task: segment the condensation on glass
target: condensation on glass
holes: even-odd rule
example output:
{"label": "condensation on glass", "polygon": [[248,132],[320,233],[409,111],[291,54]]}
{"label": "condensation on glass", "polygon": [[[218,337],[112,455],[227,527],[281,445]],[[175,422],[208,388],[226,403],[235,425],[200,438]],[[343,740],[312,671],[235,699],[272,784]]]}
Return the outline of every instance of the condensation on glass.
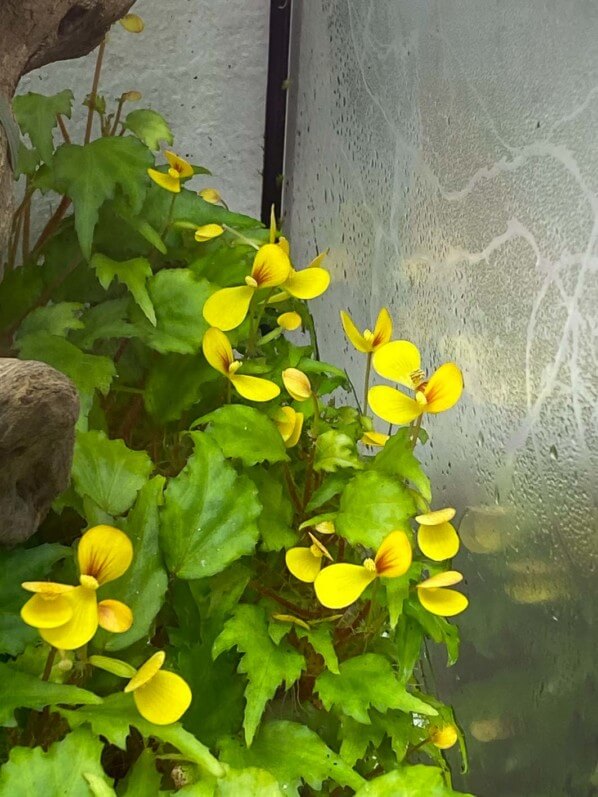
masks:
{"label": "condensation on glass", "polygon": [[483,797],[586,797],[598,793],[597,694],[598,418],[598,4],[581,0],[490,1],[470,0],[311,0],[296,4],[286,194],[287,224],[297,265],[327,247],[334,283],[326,298],[314,302],[324,359],[344,357],[356,385],[362,383],[364,362],[344,341],[337,311],[347,307],[362,326],[371,325],[380,306],[389,305],[395,320],[395,336],[415,341],[429,369],[452,359],[465,371],[466,395],[457,408],[428,422],[432,442],[425,454],[433,481],[435,506],[456,505],[464,548],[456,566],[465,572],[472,606],[459,620],[464,640],[461,661],[447,674],[436,668],[444,696],[455,703],[470,746],[471,772],[456,782]]}

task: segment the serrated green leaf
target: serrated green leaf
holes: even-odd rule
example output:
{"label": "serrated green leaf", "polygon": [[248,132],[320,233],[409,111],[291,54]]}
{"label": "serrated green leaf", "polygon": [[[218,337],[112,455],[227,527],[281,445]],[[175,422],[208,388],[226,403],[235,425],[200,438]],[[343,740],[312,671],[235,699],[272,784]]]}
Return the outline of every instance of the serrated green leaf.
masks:
{"label": "serrated green leaf", "polygon": [[250,767],[242,770],[230,770],[225,777],[217,782],[216,786],[215,797],[240,797],[244,795],[254,797],[284,797],[276,779],[271,773],[263,769]]}
{"label": "serrated green leaf", "polygon": [[347,485],[342,493],[339,512],[336,519],[336,531],[353,544],[361,544],[371,548],[377,549],[387,534],[396,529],[408,529],[407,520],[415,515],[416,509],[413,499],[408,490],[396,480],[384,474],[367,471],[356,475]]}
{"label": "serrated green leaf", "polygon": [[101,776],[87,771],[83,773],[84,778],[88,785],[91,793],[95,797],[117,797],[115,790],[109,785],[104,776]]}
{"label": "serrated green leaf", "polygon": [[245,738],[247,745],[251,745],[267,702],[273,697],[278,687],[283,683],[288,690],[299,678],[305,663],[303,657],[286,642],[278,646],[269,637],[267,620],[263,609],[255,605],[240,604],[235,609],[231,618],[226,622],[222,632],[215,641],[212,652],[215,660],[222,652],[235,647],[243,654],[238,667],[239,672],[247,675],[248,681],[245,692],[246,704],[244,723]]}
{"label": "serrated green leaf", "polygon": [[22,338],[29,334],[42,333],[62,337],[66,337],[71,330],[82,329],[84,325],[80,319],[80,313],[83,307],[82,303],[70,302],[61,302],[56,304],[38,308],[30,313],[21,324],[17,333],[17,338]]}
{"label": "serrated green leaf", "polygon": [[204,745],[178,723],[164,726],[155,725],[142,718],[136,708],[131,694],[117,693],[106,698],[101,705],[83,707],[77,710],[59,709],[59,713],[64,716],[72,729],[88,723],[96,735],[105,737],[113,744],[122,749],[126,749],[126,742],[131,727],[135,727],[145,738],[154,737],[174,746],[189,761],[195,763],[204,771],[217,777],[222,777],[225,770]]}
{"label": "serrated green leaf", "polygon": [[104,289],[107,291],[114,279],[127,287],[138,306],[152,325],[156,326],[156,314],[146,286],[148,278],[152,276],[152,266],[146,258],[140,257],[125,261],[118,262],[100,253],[95,253],[91,259],[90,264],[95,270],[98,280]]}
{"label": "serrated green leaf", "polygon": [[371,468],[377,472],[399,477],[411,482],[417,489],[426,501],[431,501],[431,488],[430,481],[413,452],[410,440],[411,431],[408,427],[400,430],[390,438],[373,460]]}
{"label": "serrated green leaf", "polygon": [[299,626],[295,626],[295,632],[298,638],[306,638],[317,653],[321,655],[328,670],[335,674],[339,674],[339,665],[337,655],[334,647],[332,635],[332,629],[327,625],[323,623],[312,627],[308,630]]}
{"label": "serrated green leaf", "polygon": [[344,761],[350,766],[354,766],[356,762],[364,757],[370,744],[375,748],[379,746],[384,736],[384,729],[378,727],[374,724],[367,725],[363,724],[348,716],[341,717],[341,730],[340,734],[341,740],[340,754]]}
{"label": "serrated green leaf", "polygon": [[447,651],[448,666],[452,666],[458,659],[460,647],[460,639],[458,627],[450,623],[446,618],[434,615],[424,609],[418,601],[411,599],[405,603],[405,612],[419,623],[426,633],[429,636],[437,643],[445,644]]}
{"label": "serrated green leaf", "polygon": [[44,269],[37,265],[28,264],[10,271],[5,271],[0,286],[0,330],[6,330],[16,324],[26,315],[43,291],[44,285]]}
{"label": "serrated green leaf", "polygon": [[152,163],[152,158],[146,147],[134,137],[103,137],[84,145],[66,144],[60,147],[54,155],[53,170],[57,188],[72,199],[75,211],[75,226],[82,252],[87,259],[91,257],[93,234],[100,208],[106,201],[114,198],[118,188],[126,197],[132,212],[137,214],[141,209],[149,181],[146,170]]}
{"label": "serrated green leaf", "polygon": [[214,575],[242,556],[251,553],[257,541],[259,532],[256,523],[260,510],[256,488],[246,476],[238,476],[234,469],[226,460],[216,443],[206,434],[197,432],[189,434],[194,444],[194,452],[179,475],[170,480],[165,492],[165,501],[161,516],[161,545],[169,570],[180,578],[197,578]]}
{"label": "serrated green leaf", "polygon": [[250,472],[250,477],[258,489],[258,497],[262,506],[262,510],[257,521],[261,540],[260,548],[265,551],[275,551],[292,546],[297,541],[297,534],[291,526],[294,513],[293,507],[287,493],[287,489],[282,480],[282,476],[278,470],[274,468],[266,469],[262,467],[253,467]]}
{"label": "serrated green leaf", "polygon": [[250,749],[245,748],[239,741],[232,739],[223,740],[220,747],[222,759],[234,767],[239,769],[250,766],[262,768],[273,773],[285,794],[298,796],[301,783],[305,782],[315,790],[320,790],[324,781],[329,778],[338,784],[356,790],[364,783],[363,778],[344,762],[341,757],[328,747],[316,733],[304,725],[287,721],[271,721],[263,724]]}
{"label": "serrated green leaf", "polygon": [[[194,355],[186,355],[171,353],[160,356],[156,354],[150,365],[144,391],[144,402],[149,413],[162,423],[168,423],[179,419],[185,411],[201,400],[203,396],[202,386],[212,384],[219,379],[219,375],[204,359]],[[176,391],[172,391],[173,385],[176,385]]]}
{"label": "serrated green leaf", "polygon": [[391,795],[410,797],[475,797],[461,792],[457,792],[445,785],[443,773],[440,768],[421,765],[412,765],[388,773],[371,781],[358,790],[355,797],[387,797]]}
{"label": "serrated green leaf", "polygon": [[145,749],[129,771],[123,783],[124,790],[121,793],[121,797],[147,797],[160,794],[161,781],[161,777],[156,768],[156,761],[154,753],[151,749]]}
{"label": "serrated green leaf", "polygon": [[70,118],[73,99],[73,92],[67,89],[55,95],[49,96],[33,93],[16,96],[13,100],[13,112],[22,132],[28,135],[33,146],[37,151],[44,162],[48,163],[52,159],[53,151],[53,130],[58,126],[57,113]]}
{"label": "serrated green leaf", "polygon": [[369,709],[372,707],[383,713],[391,708],[408,712],[413,711],[434,716],[437,712],[417,697],[407,692],[404,686],[398,681],[390,663],[383,655],[372,653],[366,653],[341,662],[339,675],[324,671],[316,680],[315,687],[325,708],[330,711],[332,707],[363,724],[370,724]]}
{"label": "serrated green leaf", "polygon": [[317,490],[315,490],[306,508],[309,513],[320,507],[342,492],[347,484],[352,475],[350,471],[339,471],[324,478],[323,482]]}
{"label": "serrated green leaf", "polygon": [[113,516],[121,515],[131,507],[139,491],[147,480],[154,466],[146,452],[129,450],[121,439],[110,440],[100,431],[77,432],[72,475],[78,494],[88,496],[103,510]]}
{"label": "serrated green leaf", "polygon": [[181,354],[194,354],[199,351],[203,336],[208,326],[202,315],[204,303],[213,292],[213,287],[206,281],[198,278],[188,269],[170,269],[160,271],[148,280],[148,292],[157,317],[155,327],[141,314],[135,319],[138,333],[149,347],[162,353],[175,352]]}
{"label": "serrated green leaf", "polygon": [[317,437],[314,462],[314,470],[331,473],[344,468],[360,469],[364,466],[359,459],[354,441],[348,435],[336,430],[330,430]]}
{"label": "serrated green leaf", "polygon": [[0,725],[11,726],[15,724],[13,714],[15,709],[22,708],[41,709],[46,706],[61,704],[75,705],[80,704],[100,704],[102,700],[91,692],[72,685],[59,684],[43,681],[38,677],[23,672],[0,662]]}
{"label": "serrated green leaf", "polygon": [[161,236],[154,227],[142,217],[137,215],[132,214],[124,202],[119,202],[118,200],[113,203],[113,211],[130,226],[134,230],[138,233],[156,249],[163,254],[167,254],[167,248]]}
{"label": "serrated green leaf", "polygon": [[209,424],[207,433],[214,438],[227,458],[239,458],[245,465],[250,466],[266,461],[272,463],[288,460],[283,440],[276,426],[266,415],[255,408],[238,404],[223,406],[201,418],[196,423]]}
{"label": "serrated green leaf", "polygon": [[149,109],[138,109],[129,113],[124,120],[124,127],[132,132],[138,138],[150,149],[156,151],[160,149],[160,145],[162,141],[166,142],[169,146],[173,144],[173,135],[171,130],[165,119],[158,113]]}
{"label": "serrated green leaf", "polygon": [[114,338],[130,338],[136,335],[136,329],[128,320],[128,312],[129,298],[124,298],[107,301],[90,308],[82,314],[81,319],[84,328],[71,336],[74,343],[82,349],[91,349],[96,341]]}
{"label": "serrated green leaf", "polygon": [[18,155],[16,167],[13,169],[15,179],[18,179],[22,175],[27,175],[32,176],[40,163],[40,156],[36,149],[26,147],[21,140],[18,147]]}

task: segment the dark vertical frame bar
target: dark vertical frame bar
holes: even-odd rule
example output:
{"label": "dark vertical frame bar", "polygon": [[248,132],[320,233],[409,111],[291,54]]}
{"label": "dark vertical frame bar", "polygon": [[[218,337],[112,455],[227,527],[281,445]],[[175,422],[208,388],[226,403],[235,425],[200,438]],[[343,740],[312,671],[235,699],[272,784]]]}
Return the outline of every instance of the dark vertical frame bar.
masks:
{"label": "dark vertical frame bar", "polygon": [[292,0],[271,0],[269,36],[268,68],[264,138],[264,153],[262,191],[261,217],[265,225],[269,223],[271,205],[275,206],[277,219],[281,213],[282,186],[284,165],[288,70],[289,62],[291,12]]}

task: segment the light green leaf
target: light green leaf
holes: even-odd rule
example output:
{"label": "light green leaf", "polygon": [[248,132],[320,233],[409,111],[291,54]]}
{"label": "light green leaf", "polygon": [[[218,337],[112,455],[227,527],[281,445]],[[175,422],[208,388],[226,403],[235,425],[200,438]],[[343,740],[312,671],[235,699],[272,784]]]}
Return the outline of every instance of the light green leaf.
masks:
{"label": "light green leaf", "polygon": [[152,274],[152,269],[148,260],[142,257],[134,258],[130,260],[118,262],[100,253],[95,253],[91,259],[90,264],[95,269],[98,280],[104,289],[108,290],[114,278],[127,287],[139,307],[152,325],[156,326],[156,315],[146,285],[147,280]]}
{"label": "light green leaf", "polygon": [[82,304],[74,302],[62,302],[55,304],[37,308],[28,315],[21,324],[17,333],[18,339],[27,336],[25,335],[40,333],[62,337],[66,337],[71,330],[82,329],[84,325],[79,316],[83,308]]}
{"label": "light green leaf", "polygon": [[240,797],[244,795],[254,797],[284,797],[276,779],[271,773],[259,768],[249,768],[241,770],[230,770],[225,777],[217,782],[216,786],[215,797]]}
{"label": "light green leaf", "polygon": [[416,620],[424,630],[428,636],[432,638],[436,643],[441,643],[445,645],[447,650],[448,666],[452,666],[458,659],[460,647],[460,639],[458,627],[450,623],[448,619],[432,614],[424,609],[416,599],[411,599],[405,603],[405,613]]}
{"label": "light green leaf", "polygon": [[299,626],[295,626],[295,633],[300,638],[307,638],[314,650],[321,655],[328,670],[335,674],[339,674],[339,665],[337,656],[332,639],[332,631],[331,627],[323,623],[312,627],[308,630]]}
{"label": "light green leaf", "polygon": [[146,170],[152,163],[152,158],[146,147],[134,137],[103,137],[84,145],[66,144],[60,147],[54,155],[53,170],[56,181],[56,188],[66,194],[73,201],[75,212],[75,226],[82,252],[87,259],[91,257],[93,235],[100,207],[108,200],[114,198],[117,188],[125,195],[134,214],[140,212],[149,181]]}
{"label": "light green leaf", "polygon": [[92,666],[113,674],[119,677],[131,679],[136,674],[137,670],[129,664],[127,662],[112,658],[100,655],[93,655],[88,658],[88,663]]}
{"label": "light green leaf", "polygon": [[389,661],[382,654],[366,653],[347,660],[340,665],[340,673],[336,675],[329,672],[322,673],[316,680],[315,687],[325,708],[329,710],[334,706],[341,712],[364,724],[370,724],[369,708],[373,707],[383,713],[389,709],[398,709],[405,712],[416,711],[423,714],[434,715],[438,713],[418,698],[407,692],[405,686],[399,683]]}
{"label": "light green leaf", "polygon": [[[184,355],[172,353],[160,356],[156,355],[150,365],[144,391],[144,399],[147,410],[163,424],[179,419],[185,411],[202,398],[202,387],[207,384],[212,384],[219,379],[219,375],[204,359],[194,355]],[[171,388],[176,384],[176,392]]]}
{"label": "light green leaf", "polygon": [[387,605],[389,613],[389,620],[391,629],[394,629],[403,610],[403,603],[409,597],[410,579],[414,577],[410,570],[402,576],[383,579],[386,592]]}
{"label": "light green leaf", "polygon": [[203,336],[208,326],[202,315],[204,303],[213,292],[212,286],[205,280],[196,278],[192,271],[180,268],[163,270],[152,276],[148,281],[148,292],[156,314],[156,325],[154,326],[142,315],[134,319],[140,336],[148,346],[162,353],[175,352],[182,354],[194,354],[199,351]]}
{"label": "light green leaf", "polygon": [[457,792],[445,785],[442,769],[423,765],[411,765],[388,773],[371,781],[358,790],[355,797],[387,797],[392,794],[398,797],[437,797],[475,797],[461,792]]}
{"label": "light green leaf", "polygon": [[278,687],[283,683],[288,690],[300,676],[305,663],[303,657],[286,642],[278,646],[269,637],[267,620],[263,609],[255,605],[240,604],[235,609],[231,618],[226,622],[223,630],[213,644],[213,657],[217,658],[221,653],[235,647],[243,654],[238,667],[239,672],[247,675],[248,681],[245,692],[246,706],[244,722],[245,738],[247,745],[251,744],[267,703],[274,695]]}
{"label": "light green leaf", "polygon": [[180,578],[197,578],[214,575],[242,556],[251,553],[258,539],[257,518],[260,512],[256,488],[247,477],[238,475],[234,469],[226,460],[216,443],[206,434],[196,432],[190,434],[195,448],[185,467],[178,476],[170,480],[165,493],[165,502],[161,516],[161,545],[169,570]]}
{"label": "light green leaf", "polygon": [[373,460],[371,468],[377,472],[399,477],[412,483],[426,501],[431,501],[431,488],[430,481],[423,469],[421,464],[414,455],[410,441],[411,431],[408,427],[400,430],[390,438]]}
{"label": "light green leaf", "polygon": [[88,723],[96,736],[104,736],[113,744],[122,749],[126,749],[126,741],[132,725],[146,738],[155,737],[166,743],[171,744],[189,761],[197,764],[204,771],[217,777],[222,777],[225,770],[204,745],[184,729],[180,723],[163,726],[155,725],[142,718],[137,711],[131,694],[118,693],[108,696],[101,705],[83,707],[77,710],[59,709],[59,713],[64,716],[72,729]]}
{"label": "light green leaf", "polygon": [[344,716],[341,719],[341,729],[340,736],[342,740],[341,743],[340,754],[344,761],[351,766],[354,766],[356,762],[364,757],[370,744],[375,748],[379,746],[384,736],[384,729],[378,727],[374,724],[367,725],[356,721],[352,717]]}
{"label": "light green leaf", "polygon": [[133,503],[139,491],[149,477],[153,464],[146,452],[129,450],[121,439],[110,440],[100,431],[77,432],[73,464],[72,477],[78,493],[83,496],[89,496],[99,507],[110,515],[115,516],[125,513]]}
{"label": "light green leaf", "polygon": [[117,797],[115,790],[108,783],[105,778],[107,776],[102,776],[88,772],[83,773],[84,778],[88,785],[93,797]]}
{"label": "light green leaf", "polygon": [[55,95],[49,96],[33,93],[16,96],[13,100],[13,112],[22,132],[28,135],[33,146],[37,151],[44,162],[48,163],[52,159],[53,149],[53,130],[58,126],[57,113],[70,118],[73,99],[73,92],[67,89]]}
{"label": "light green leaf", "polygon": [[328,747],[316,733],[304,725],[287,721],[271,721],[264,724],[249,750],[235,739],[226,739],[221,744],[221,758],[232,766],[239,769],[250,766],[262,768],[274,774],[285,794],[298,796],[301,783],[305,782],[319,793],[325,779],[330,778],[338,784],[356,790],[364,783],[363,778],[346,764],[341,757]]}
{"label": "light green leaf", "polygon": [[343,491],[352,475],[349,471],[340,471],[323,478],[324,479],[319,488],[315,490],[306,508],[309,513],[325,504]]}
{"label": "light green leaf", "polygon": [[144,485],[139,492],[136,503],[128,516],[123,528],[128,534],[134,546],[134,555],[132,563],[127,572],[111,585],[110,597],[120,600],[127,604],[133,611],[133,624],[128,631],[118,634],[106,634],[104,649],[112,651],[121,650],[147,635],[155,618],[163,604],[168,584],[168,579],[159,547],[159,508],[163,502],[162,493],[165,479],[160,476],[156,476]]}
{"label": "light green leaf", "polygon": [[363,467],[359,459],[354,441],[348,435],[336,430],[330,430],[317,437],[314,462],[314,470],[331,473],[343,468],[352,468],[359,469]]}
{"label": "light green leaf", "polygon": [[131,338],[137,334],[135,328],[128,320],[128,312],[129,300],[127,296],[120,299],[107,301],[90,308],[81,315],[81,321],[83,325],[83,330],[72,335],[73,342],[82,349],[91,349],[97,340],[105,340],[113,338]]}
{"label": "light green leaf", "polygon": [[387,534],[398,529],[408,530],[407,520],[417,512],[413,499],[408,490],[394,479],[386,475],[368,471],[356,475],[346,486],[341,496],[340,509],[336,519],[336,531],[354,545],[358,543],[375,549],[379,546]]}
{"label": "light green leaf", "polygon": [[121,797],[149,797],[160,794],[161,777],[156,768],[156,761],[154,753],[151,749],[144,749],[139,757],[130,770],[123,784],[124,788]]}
{"label": "light green leaf", "polygon": [[133,111],[128,114],[124,121],[124,127],[132,132],[138,138],[150,149],[156,151],[160,149],[160,143],[163,141],[170,145],[173,143],[173,134],[164,118],[158,113],[149,109],[139,109]]}
{"label": "light green leaf", "polygon": [[214,438],[227,458],[239,458],[245,465],[250,466],[266,461],[273,463],[288,460],[283,440],[275,424],[265,415],[254,407],[239,405],[226,405],[199,419],[198,423],[209,423],[207,433]]}
{"label": "light green leaf", "polygon": [[103,701],[93,693],[75,686],[42,681],[39,677],[22,672],[0,662],[0,725],[9,726],[16,725],[13,714],[15,709],[20,708],[42,709],[43,707],[59,704],[99,704]]}
{"label": "light green leaf", "polygon": [[262,511],[258,519],[261,542],[260,548],[265,551],[275,551],[292,546],[297,541],[297,534],[291,526],[294,513],[292,504],[288,496],[286,487],[282,481],[282,477],[278,469],[272,468],[268,470],[261,467],[253,467],[250,472],[250,477],[257,487],[259,500],[262,505]]}

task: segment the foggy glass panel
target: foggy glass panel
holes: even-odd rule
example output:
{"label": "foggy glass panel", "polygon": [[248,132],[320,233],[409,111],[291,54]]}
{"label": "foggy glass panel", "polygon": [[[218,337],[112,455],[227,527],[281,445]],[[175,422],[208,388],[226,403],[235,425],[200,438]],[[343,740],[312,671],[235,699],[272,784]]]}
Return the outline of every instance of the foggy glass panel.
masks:
{"label": "foggy glass panel", "polygon": [[285,220],[297,265],[328,246],[333,285],[327,296],[314,302],[323,360],[343,358],[356,385],[362,385],[364,361],[344,340],[337,311],[349,308],[359,326],[371,326],[380,307],[388,305],[395,320],[395,338],[409,338],[420,347],[428,371],[451,359],[463,368],[467,393],[455,410],[426,421],[432,443],[422,450],[432,478],[435,506],[456,506],[463,545],[455,566],[465,573],[472,607],[457,619],[463,636],[461,660],[448,671],[437,661],[436,678],[443,698],[454,702],[470,746],[471,770],[455,784],[483,797],[587,797],[598,793],[597,740],[598,422],[598,3],[569,0],[375,0],[311,0],[295,5]]}

